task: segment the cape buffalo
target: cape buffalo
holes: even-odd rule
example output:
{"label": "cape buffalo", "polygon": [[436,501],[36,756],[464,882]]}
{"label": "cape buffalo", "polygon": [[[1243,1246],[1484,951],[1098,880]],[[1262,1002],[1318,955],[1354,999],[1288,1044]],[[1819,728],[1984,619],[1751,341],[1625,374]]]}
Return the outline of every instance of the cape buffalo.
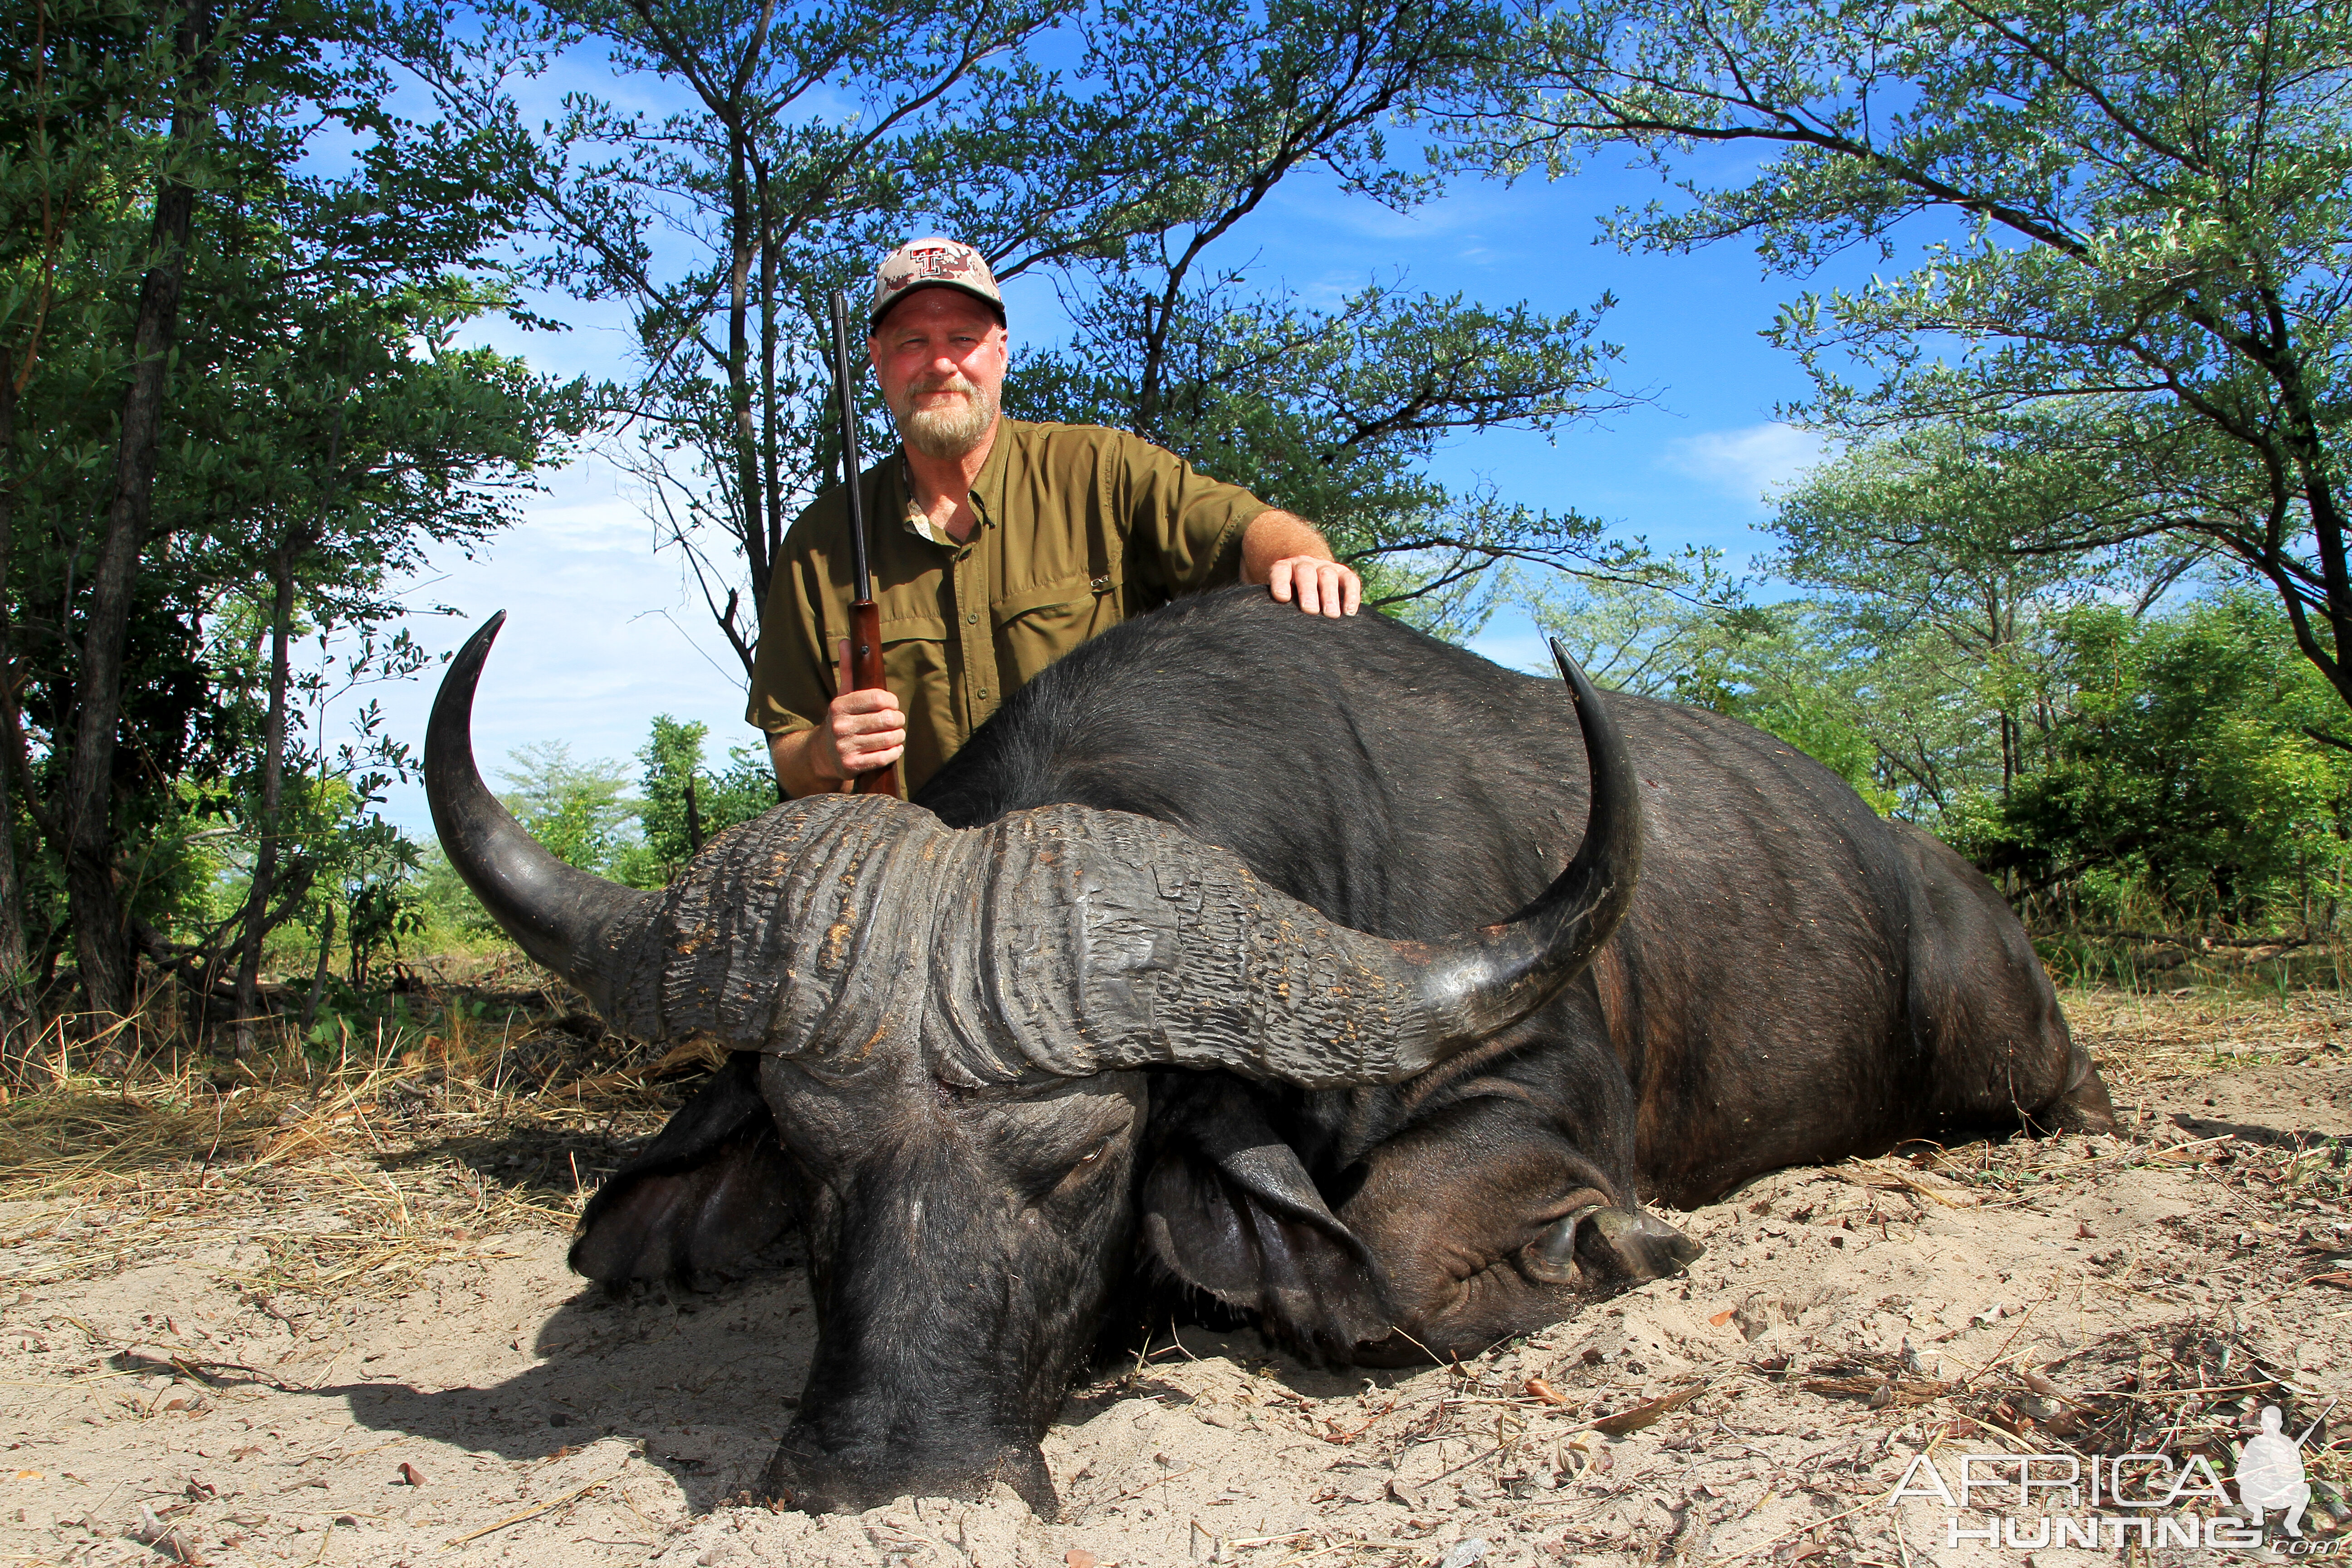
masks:
{"label": "cape buffalo", "polygon": [[2112,1125],[2106,1089],[2067,1029],[2033,950],[1995,889],[1932,837],[1876,817],[1842,780],[1772,737],[1707,712],[1594,690],[1563,658],[1567,686],[1509,672],[1377,614],[1332,622],[1243,588],[1181,601],[1083,646],[1024,689],[911,803],[847,795],[793,801],[719,837],[661,893],[631,891],[569,868],[533,842],[482,786],[470,753],[469,704],[496,621],[469,641],[442,686],[426,746],[428,787],[443,846],[495,919],[624,1031],[652,1041],[707,1037],[739,1054],[584,1213],[572,1263],[592,1279],[700,1278],[802,1225],[820,1335],[799,1408],[763,1479],[770,1496],[809,1510],[860,1509],[904,1493],[974,1495],[1002,1479],[1045,1511],[1055,1504],[1037,1443],[1121,1288],[1202,1290],[1316,1356],[1344,1363],[1463,1354],[1561,1318],[1591,1296],[1681,1268],[1697,1249],[1639,1203],[1696,1204],[1763,1170],[1979,1128]]}

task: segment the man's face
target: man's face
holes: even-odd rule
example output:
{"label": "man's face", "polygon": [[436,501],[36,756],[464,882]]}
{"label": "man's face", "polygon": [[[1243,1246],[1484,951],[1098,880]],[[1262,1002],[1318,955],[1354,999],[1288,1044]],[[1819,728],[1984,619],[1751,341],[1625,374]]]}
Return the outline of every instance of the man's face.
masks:
{"label": "man's face", "polygon": [[910,450],[936,458],[957,458],[971,452],[989,435],[996,422],[1009,355],[1006,332],[985,304],[958,289],[933,286],[908,296],[887,313],[869,340],[869,353],[885,398]]}

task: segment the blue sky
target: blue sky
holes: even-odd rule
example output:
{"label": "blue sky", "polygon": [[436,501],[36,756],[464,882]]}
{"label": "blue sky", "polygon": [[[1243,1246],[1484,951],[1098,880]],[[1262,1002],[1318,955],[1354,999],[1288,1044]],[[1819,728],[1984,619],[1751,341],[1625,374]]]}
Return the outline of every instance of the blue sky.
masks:
{"label": "blue sky", "polygon": [[[1773,407],[1808,390],[1796,361],[1759,336],[1797,284],[1764,276],[1750,249],[1726,244],[1692,256],[1625,255],[1595,242],[1597,216],[1661,194],[1655,175],[1597,163],[1561,182],[1463,183],[1418,210],[1394,214],[1310,175],[1286,184],[1228,244],[1227,257],[1255,255],[1257,277],[1331,299],[1377,279],[1505,306],[1521,299],[1548,312],[1587,307],[1605,290],[1618,299],[1601,334],[1625,349],[1613,380],[1652,402],[1545,437],[1510,430],[1460,437],[1439,455],[1439,477],[1454,482],[1489,479],[1505,498],[1598,516],[1661,547],[1715,546],[1739,570],[1766,548],[1767,496],[1819,456],[1811,437],[1773,421]],[[466,559],[452,552],[415,584],[415,602],[455,605],[458,618],[418,616],[411,626],[430,648],[454,647],[480,618],[503,607],[510,618],[484,680],[475,719],[478,753],[489,772],[515,747],[562,739],[578,759],[632,759],[656,713],[709,723],[716,753],[757,738],[743,723],[740,670],[674,552],[655,552],[655,529],[626,477],[593,457],[551,475],[520,527]],[[627,370],[628,340],[617,314],[552,300],[542,308],[574,326],[560,335],[492,330],[486,339],[562,374],[619,375]],[[1020,279],[1007,297],[1016,340],[1052,342],[1061,319],[1045,280]],[[1549,667],[1539,641],[1525,619],[1504,616],[1473,645],[1507,665]],[[424,685],[379,689],[393,733],[421,740],[431,689]],[[430,831],[421,790],[396,789],[386,812],[412,833]],[[1814,284],[1865,281],[1871,258],[1860,257]]]}

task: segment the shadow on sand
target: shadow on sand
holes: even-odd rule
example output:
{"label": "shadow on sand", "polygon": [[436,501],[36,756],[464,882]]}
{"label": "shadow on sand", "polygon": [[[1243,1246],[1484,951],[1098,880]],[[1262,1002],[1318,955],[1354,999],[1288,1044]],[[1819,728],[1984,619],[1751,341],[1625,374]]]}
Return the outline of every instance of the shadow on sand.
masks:
{"label": "shadow on sand", "polygon": [[392,1380],[322,1384],[308,1392],[347,1399],[352,1419],[363,1428],[421,1437],[513,1461],[541,1459],[614,1436],[640,1444],[646,1458],[670,1472],[698,1512],[730,1499],[755,1482],[795,1407],[815,1339],[803,1268],[772,1266],[709,1295],[646,1289],[619,1300],[591,1285],[561,1304],[540,1327],[530,1346],[544,1360],[493,1385],[424,1389]]}

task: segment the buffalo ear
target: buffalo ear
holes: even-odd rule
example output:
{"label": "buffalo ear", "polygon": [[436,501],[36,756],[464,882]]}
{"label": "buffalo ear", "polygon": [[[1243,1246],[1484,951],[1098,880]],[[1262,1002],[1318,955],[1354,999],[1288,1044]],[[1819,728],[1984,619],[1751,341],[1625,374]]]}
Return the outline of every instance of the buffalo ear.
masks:
{"label": "buffalo ear", "polygon": [[1275,1330],[1309,1351],[1344,1362],[1357,1344],[1384,1338],[1394,1321],[1383,1270],[1370,1251],[1329,1209],[1291,1146],[1276,1133],[1254,1095],[1232,1080],[1215,1077],[1174,1084],[1171,1103],[1155,1085],[1152,1117],[1154,1156],[1142,1185],[1140,1206],[1144,1239],[1155,1259],[1174,1276],[1234,1307],[1255,1311]]}
{"label": "buffalo ear", "polygon": [[780,1146],[772,1113],[756,1089],[757,1056],[735,1052],[727,1067],[685,1104],[642,1154],[606,1181],[585,1208],[568,1259],[574,1271],[612,1286],[633,1280],[675,1280],[697,1289],[713,1289],[780,1237],[797,1216],[796,1179]]}

